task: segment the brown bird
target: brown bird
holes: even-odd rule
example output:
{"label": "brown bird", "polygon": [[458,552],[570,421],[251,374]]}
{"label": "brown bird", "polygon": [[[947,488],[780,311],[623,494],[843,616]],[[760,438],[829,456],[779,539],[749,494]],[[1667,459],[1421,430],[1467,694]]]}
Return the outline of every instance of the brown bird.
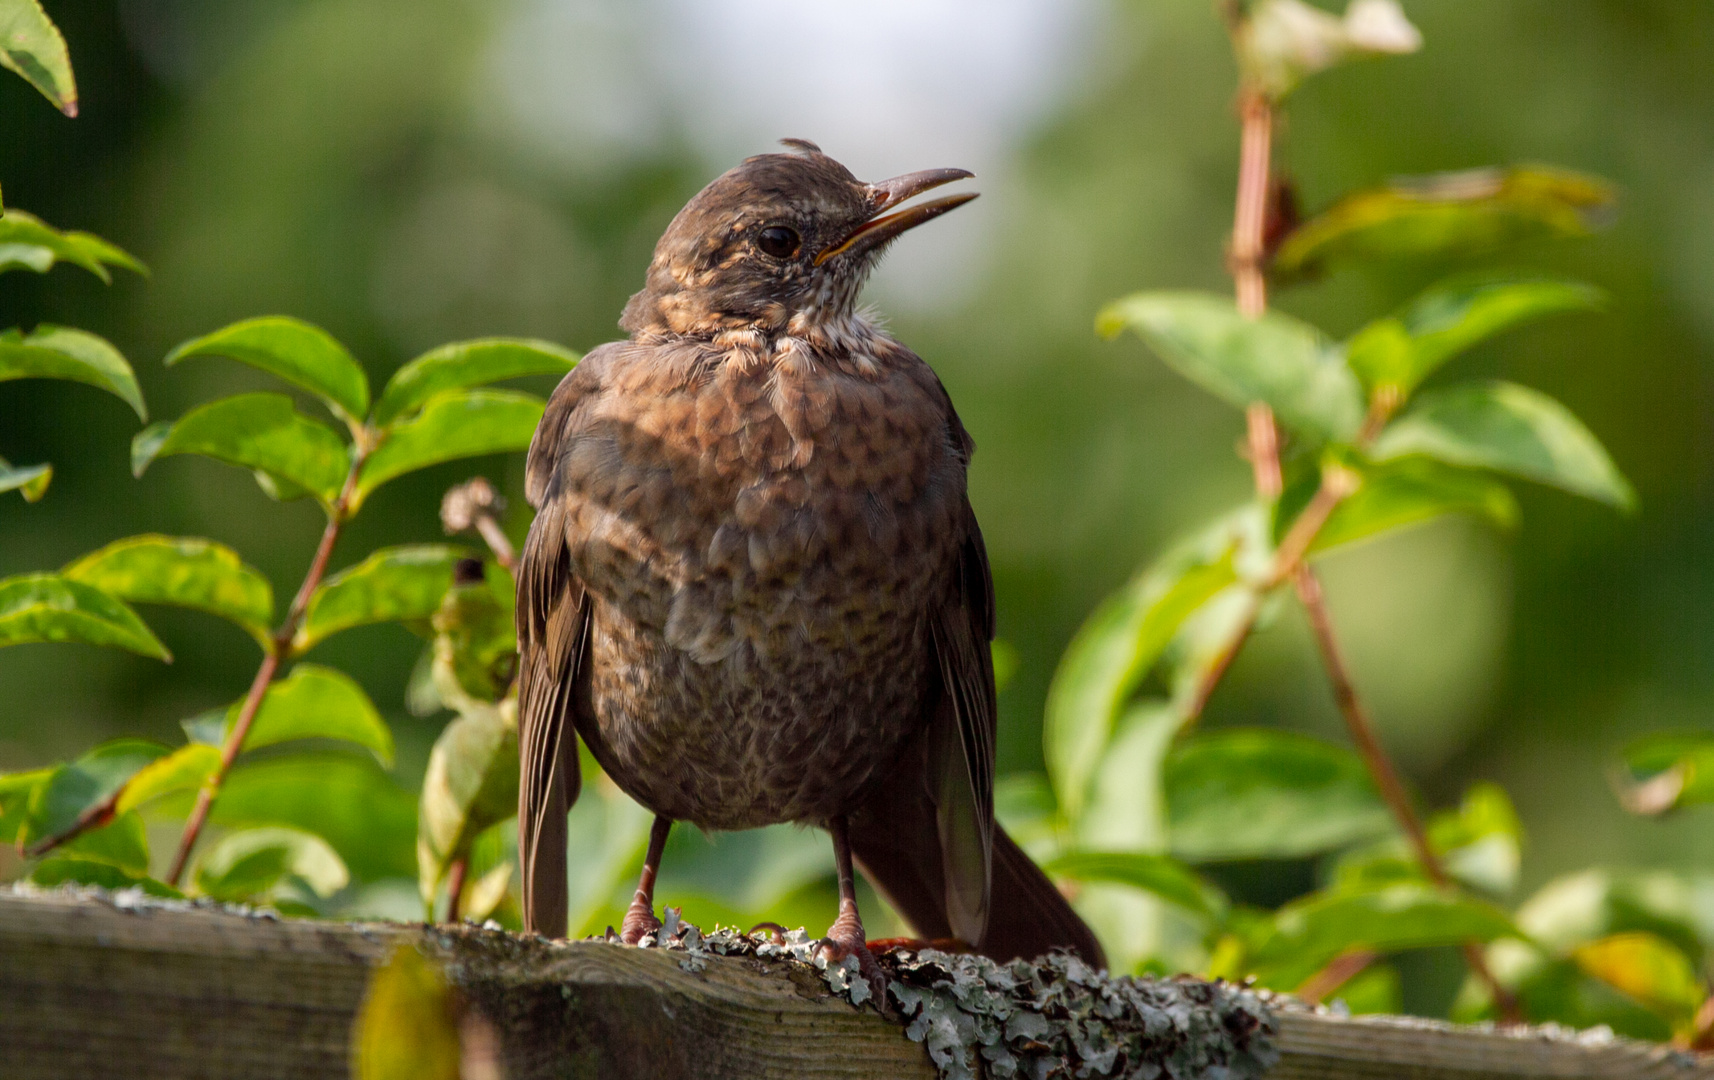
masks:
{"label": "brown bird", "polygon": [[965,193],[895,210],[914,195],[972,174],[943,168],[865,184],[808,141],[786,140],[793,152],[752,157],[706,186],[671,222],[620,322],[631,338],[595,348],[553,393],[527,457],[527,498],[538,510],[521,560],[517,613],[521,658],[519,847],[525,927],[555,937],[567,932],[566,815],[580,788],[574,729],[617,785],[656,815],[638,890],[621,929],[629,944],[658,927],[651,895],[664,844],[673,821],[726,831],[792,821],[827,828],[832,838],[841,902],[827,939],[834,955],[856,954],[873,970],[855,898],[853,861],[924,938],[957,938],[1001,960],[1067,947],[1100,966],[1101,946],[1047,878],[993,820],[996,695],[990,650],[995,614],[989,565],[965,486],[973,445],[934,371],[855,306],[862,283],[893,238],[976,197]]}

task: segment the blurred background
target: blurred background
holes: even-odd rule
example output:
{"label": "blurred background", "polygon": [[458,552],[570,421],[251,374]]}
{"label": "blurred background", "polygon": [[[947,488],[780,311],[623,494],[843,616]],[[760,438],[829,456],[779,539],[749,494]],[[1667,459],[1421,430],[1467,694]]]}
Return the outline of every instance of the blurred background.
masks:
{"label": "blurred background", "polygon": [[[153,270],[106,287],[76,270],[0,276],[0,324],[70,323],[107,335],[135,364],[154,418],[171,418],[215,393],[268,384],[235,364],[160,366],[173,344],[245,316],[287,312],[322,324],[349,345],[377,380],[429,345],[485,334],[537,335],[584,350],[609,338],[667,220],[707,179],[785,136],[810,138],[866,179],[940,165],[973,169],[982,200],[900,244],[868,293],[897,334],[937,368],[979,445],[971,482],[997,579],[1000,631],[1021,661],[1002,697],[1001,774],[1040,771],[1042,703],[1056,660],[1087,611],[1176,535],[1246,497],[1250,474],[1234,454],[1243,418],[1169,372],[1135,339],[1097,342],[1091,320],[1101,302],[1143,287],[1223,289],[1237,150],[1230,49],[1209,0],[287,0],[47,0],[71,45],[84,115],[66,121],[19,79],[0,80],[4,202],[119,242]],[[1714,6],[1682,0],[1406,0],[1427,44],[1419,55],[1336,69],[1292,97],[1279,151],[1309,210],[1393,175],[1518,162],[1550,162],[1611,177],[1623,191],[1619,219],[1596,239],[1515,252],[1511,264],[1583,277],[1611,292],[1611,308],[1516,333],[1459,361],[1459,374],[1510,377],[1561,398],[1602,438],[1642,496],[1635,518],[1543,489],[1522,490],[1523,526],[1514,536],[1449,519],[1324,559],[1330,599],[1385,740],[1429,803],[1452,803],[1473,778],[1500,781],[1514,796],[1527,832],[1523,889],[1589,863],[1708,864],[1714,835],[1693,816],[1655,823],[1627,817],[1604,788],[1614,749],[1644,730],[1714,728],[1714,401]],[[145,531],[208,535],[235,546],[290,596],[322,525],[313,503],[273,504],[238,470],[180,457],[132,480],[126,458],[136,420],[120,401],[69,383],[25,381],[0,392],[0,452],[14,462],[53,461],[58,474],[44,502],[0,501],[0,575],[57,566],[114,538]],[[177,740],[177,721],[240,696],[254,672],[254,644],[193,614],[154,608],[148,617],[177,657],[172,665],[70,644],[0,651],[0,772],[64,759],[120,731]],[[1342,729],[1300,618],[1288,611],[1245,652],[1209,707],[1207,725],[1274,725],[1336,737]],[[527,529],[519,459],[429,469],[383,489],[340,545],[335,568],[381,544],[436,540],[440,492],[478,471],[509,489],[515,536]],[[421,642],[393,624],[343,634],[315,654],[360,679],[399,735],[401,779],[413,787],[441,721],[410,717],[402,697]],[[1279,295],[1277,304],[1341,336],[1427,283],[1407,271],[1354,272]],[[1312,869],[1281,863],[1226,875],[1239,895],[1270,905],[1310,887]],[[816,845],[803,872],[828,869]]]}

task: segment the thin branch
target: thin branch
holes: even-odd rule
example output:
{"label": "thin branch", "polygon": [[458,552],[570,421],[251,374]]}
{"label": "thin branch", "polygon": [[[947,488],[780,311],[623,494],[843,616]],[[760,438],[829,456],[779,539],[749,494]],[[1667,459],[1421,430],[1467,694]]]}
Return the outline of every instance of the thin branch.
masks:
{"label": "thin branch", "polygon": [[460,920],[460,902],[468,871],[468,858],[459,858],[452,863],[447,876],[448,900],[447,912],[444,921],[457,924]]}

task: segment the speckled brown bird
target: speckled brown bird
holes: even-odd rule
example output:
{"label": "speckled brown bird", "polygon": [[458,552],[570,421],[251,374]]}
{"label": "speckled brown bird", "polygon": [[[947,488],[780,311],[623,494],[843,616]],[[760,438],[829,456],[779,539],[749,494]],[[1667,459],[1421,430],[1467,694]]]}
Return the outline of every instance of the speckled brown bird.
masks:
{"label": "speckled brown bird", "polygon": [[789,152],[752,157],[706,186],[670,223],[620,324],[631,338],[594,349],[554,392],[527,457],[527,497],[538,510],[523,553],[518,588],[521,777],[519,815],[524,923],[554,937],[566,933],[566,816],[581,783],[573,728],[616,784],[657,815],[638,891],[621,930],[628,943],[657,927],[651,892],[672,822],[726,831],[794,821],[830,831],[841,893],[828,948],[868,959],[852,876],[852,860],[925,938],[958,938],[1002,960],[1064,946],[1099,964],[1101,947],[1055,888],[993,820],[995,690],[990,651],[994,620],[990,567],[965,486],[973,446],[935,372],[856,307],[860,286],[893,238],[976,197],[965,193],[896,209],[910,197],[972,174],[943,168],[865,184],[811,143],[788,139]]}

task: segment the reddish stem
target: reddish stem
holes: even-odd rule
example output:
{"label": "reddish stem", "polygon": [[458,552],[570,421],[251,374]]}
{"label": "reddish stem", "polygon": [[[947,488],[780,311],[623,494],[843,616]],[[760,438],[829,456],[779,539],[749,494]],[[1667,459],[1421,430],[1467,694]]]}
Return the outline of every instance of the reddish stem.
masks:
{"label": "reddish stem", "polygon": [[448,906],[445,921],[456,924],[459,920],[461,895],[464,888],[468,869],[468,858],[459,858],[452,863],[447,877],[448,898]]}

